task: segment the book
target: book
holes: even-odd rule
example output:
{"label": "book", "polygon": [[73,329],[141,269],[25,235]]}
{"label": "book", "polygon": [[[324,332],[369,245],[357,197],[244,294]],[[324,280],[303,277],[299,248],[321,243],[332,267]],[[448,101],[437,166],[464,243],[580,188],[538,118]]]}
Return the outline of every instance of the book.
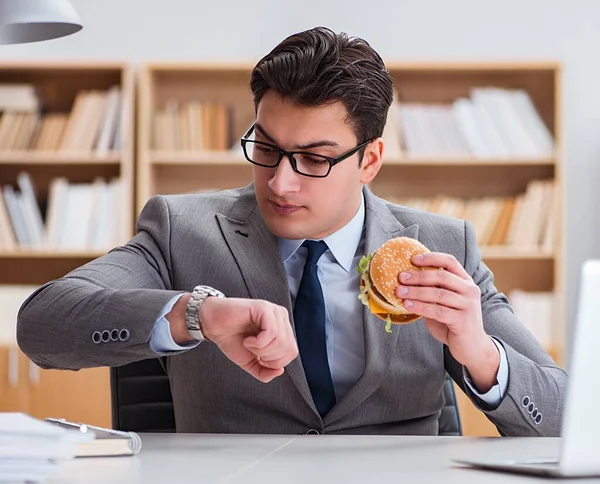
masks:
{"label": "book", "polygon": [[70,422],[62,418],[46,418],[45,421],[67,429],[77,429],[82,433],[92,433],[96,438],[77,444],[75,451],[75,457],[100,457],[123,456],[129,456],[137,454],[141,450],[142,444],[140,436],[135,432],[114,430],[81,423]]}
{"label": "book", "polygon": [[58,473],[65,462],[74,458],[77,446],[93,439],[93,434],[86,434],[69,429],[61,428],[22,413],[14,412],[0,412],[0,482],[43,482],[50,476]]}

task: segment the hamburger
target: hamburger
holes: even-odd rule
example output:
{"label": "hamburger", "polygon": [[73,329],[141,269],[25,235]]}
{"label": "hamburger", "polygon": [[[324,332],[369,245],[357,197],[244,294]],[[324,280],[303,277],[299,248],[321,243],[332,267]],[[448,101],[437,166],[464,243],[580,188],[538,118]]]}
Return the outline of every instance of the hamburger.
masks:
{"label": "hamburger", "polygon": [[410,312],[403,306],[403,300],[396,296],[395,291],[399,284],[399,274],[404,271],[436,269],[432,267],[420,267],[413,264],[411,259],[416,255],[431,252],[423,244],[413,238],[405,237],[398,237],[389,240],[372,253],[362,257],[357,269],[361,275],[360,282],[360,293],[358,297],[365,306],[369,307],[371,313],[386,322],[385,330],[391,333],[391,324],[405,324],[413,322],[422,316]]}

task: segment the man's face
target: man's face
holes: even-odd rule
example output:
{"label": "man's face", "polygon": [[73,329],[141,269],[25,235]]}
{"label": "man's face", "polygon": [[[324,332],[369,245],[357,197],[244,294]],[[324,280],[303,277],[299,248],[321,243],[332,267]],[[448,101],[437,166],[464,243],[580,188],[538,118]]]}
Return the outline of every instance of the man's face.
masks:
{"label": "man's face", "polygon": [[[366,147],[362,165],[359,167],[358,153],[333,166],[328,176],[324,178],[310,178],[294,172],[288,158],[284,157],[275,169],[253,165],[253,179],[259,208],[269,230],[276,236],[291,239],[320,239],[338,230],[350,221],[357,211],[362,186],[372,180],[381,166],[382,143],[378,139]],[[260,101],[257,112],[255,135],[256,140],[273,144],[287,151],[297,150],[335,157],[352,149],[365,140],[358,140],[351,125],[346,122],[347,111],[341,102],[317,107],[301,107],[293,104],[272,91],[268,91]]]}

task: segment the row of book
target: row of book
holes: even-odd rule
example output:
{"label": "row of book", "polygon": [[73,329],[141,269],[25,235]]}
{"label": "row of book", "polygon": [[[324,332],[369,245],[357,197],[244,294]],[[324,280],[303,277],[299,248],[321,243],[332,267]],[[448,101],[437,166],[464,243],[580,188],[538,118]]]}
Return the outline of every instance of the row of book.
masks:
{"label": "row of book", "polygon": [[71,111],[67,113],[55,112],[44,112],[43,106],[30,100],[26,93],[32,92],[31,96],[35,96],[35,90],[33,86],[22,85],[22,94],[17,95],[17,99],[23,98],[22,102],[3,102],[5,95],[0,85],[0,151],[30,150],[73,153],[92,153],[102,156],[113,150],[119,150],[121,145],[121,122],[122,90],[116,85],[107,90],[82,90],[77,93]]}
{"label": "row of book", "polygon": [[[119,227],[118,206],[121,187],[120,179],[114,179],[108,182],[99,178],[90,184],[70,184],[63,177],[55,178],[50,185],[46,216],[44,221],[31,179],[25,171],[17,176],[17,190],[11,184],[0,188],[0,249],[13,249],[17,247],[68,249],[103,249],[124,239]],[[432,198],[412,197],[404,198],[387,196],[391,202],[455,218],[468,220],[473,224],[478,244],[484,246],[502,246],[528,250],[535,249],[550,252],[556,247],[556,230],[553,213],[556,202],[556,186],[553,180],[533,180],[527,184],[525,192],[512,196],[491,196],[467,198],[450,197],[442,194]]]}
{"label": "row of book", "polygon": [[121,179],[115,178],[107,181],[101,178],[95,179],[93,183],[69,183],[65,178],[59,177],[53,179],[50,184],[47,204],[44,216],[36,195],[36,190],[31,178],[27,172],[19,172],[16,187],[7,184],[0,188],[0,250],[11,250],[20,249],[68,251],[107,250],[124,241],[127,234],[120,215],[123,193]]}
{"label": "row of book", "polygon": [[528,93],[521,89],[508,89],[492,87],[479,87],[471,90],[469,97],[460,97],[451,104],[403,102],[396,98],[389,111],[384,136],[387,154],[393,157],[400,157],[404,154],[417,157],[471,157],[476,159],[511,158],[544,158],[553,156],[555,143],[552,134],[540,116]]}
{"label": "row of book", "polygon": [[155,111],[153,119],[153,148],[157,150],[190,152],[209,151],[227,151],[235,144],[233,124],[233,107],[223,103],[194,101],[186,103],[181,103],[174,99],[169,99],[164,107]]}
{"label": "row of book", "polygon": [[[389,111],[384,135],[387,157],[472,157],[478,159],[509,158],[538,158],[551,157],[554,153],[554,140],[551,131],[543,121],[526,90],[491,87],[479,87],[471,90],[469,97],[461,97],[449,104],[405,102],[396,97]],[[121,118],[122,93],[118,85],[106,90],[83,90],[77,93],[70,113],[45,112],[32,84],[0,84],[0,151],[21,150],[33,150],[104,154],[121,146]],[[228,150],[235,145],[240,134],[234,132],[234,107],[227,103],[198,101],[184,102],[171,98],[160,108],[155,110],[153,117],[152,146],[155,150],[192,152]]]}
{"label": "row of book", "polygon": [[478,244],[488,246],[507,246],[517,249],[533,249],[552,251],[556,245],[556,230],[554,212],[556,201],[556,186],[553,180],[533,180],[528,183],[525,191],[515,196],[460,198],[441,195],[431,198],[415,197],[411,198],[387,197],[391,201],[402,205],[469,221],[473,224]]}
{"label": "row of book", "polygon": [[13,111],[27,113],[34,113],[40,111],[41,107],[41,103],[35,85],[28,83],[0,83],[0,112],[7,111]]}

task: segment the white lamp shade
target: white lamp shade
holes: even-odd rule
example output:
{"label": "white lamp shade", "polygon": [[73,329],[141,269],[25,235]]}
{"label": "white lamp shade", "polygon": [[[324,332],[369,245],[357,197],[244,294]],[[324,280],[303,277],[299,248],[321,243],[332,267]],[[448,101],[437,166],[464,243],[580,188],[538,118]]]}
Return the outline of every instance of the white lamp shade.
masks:
{"label": "white lamp shade", "polygon": [[0,44],[15,44],[35,42],[63,37],[77,32],[82,29],[81,21],[77,13],[68,0],[0,0]]}

